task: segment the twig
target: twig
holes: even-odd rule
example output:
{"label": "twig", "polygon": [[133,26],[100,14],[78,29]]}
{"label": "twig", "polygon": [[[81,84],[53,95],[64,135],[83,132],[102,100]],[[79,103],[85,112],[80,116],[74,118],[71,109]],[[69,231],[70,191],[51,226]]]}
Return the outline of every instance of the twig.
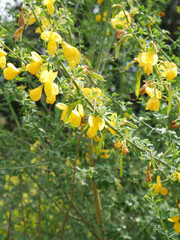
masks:
{"label": "twig", "polygon": [[105,42],[106,34],[108,26],[110,14],[111,8],[111,2],[112,1],[108,0],[108,5],[107,9],[108,9],[107,17],[105,25],[103,34],[103,38],[101,44],[100,50],[97,61],[96,70],[98,72],[100,67],[103,54],[104,50],[104,46]]}
{"label": "twig", "polygon": [[24,214],[24,207],[22,195],[22,178],[20,178],[19,189],[20,195],[21,207],[22,215],[22,219],[24,226],[24,234],[26,234],[26,222]]}
{"label": "twig", "polygon": [[10,240],[10,236],[11,232],[10,233],[11,223],[11,210],[9,210],[9,215],[8,228],[8,236],[7,240]]}
{"label": "twig", "polygon": [[69,212],[71,208],[73,198],[75,185],[76,169],[77,159],[79,151],[80,142],[82,133],[82,125],[81,123],[81,127],[79,135],[78,143],[77,147],[75,160],[74,165],[73,181],[72,189],[69,205],[68,210],[67,210],[65,218],[63,223],[62,230],[60,238],[60,240],[63,240],[64,230],[65,225],[68,217]]}
{"label": "twig", "polygon": [[0,44],[5,48],[13,55],[25,64],[27,64],[27,62],[22,58],[11,50],[6,44],[5,45],[1,39],[0,40]]}
{"label": "twig", "polygon": [[[75,212],[79,215],[80,219],[87,227],[97,240],[100,240],[100,238],[97,234],[93,229],[91,225],[87,222],[83,216],[76,207],[74,203],[72,201],[72,205]],[[69,199],[68,195],[65,190],[62,189],[64,193],[65,194],[67,199]]]}
{"label": "twig", "polygon": [[40,240],[41,226],[41,192],[39,192],[38,205],[38,235],[37,240]]}

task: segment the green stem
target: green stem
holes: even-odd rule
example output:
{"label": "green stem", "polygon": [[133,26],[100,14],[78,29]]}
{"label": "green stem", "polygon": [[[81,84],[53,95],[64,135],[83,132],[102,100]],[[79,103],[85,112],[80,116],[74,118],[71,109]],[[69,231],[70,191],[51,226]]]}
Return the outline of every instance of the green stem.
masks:
{"label": "green stem", "polygon": [[153,204],[156,214],[160,222],[162,229],[167,240],[170,240],[165,227],[164,223],[162,219],[159,211],[153,196],[151,194],[151,200]]}
{"label": "green stem", "polygon": [[12,106],[12,105],[9,98],[8,97],[4,91],[4,96],[7,102],[11,112],[13,116],[19,131],[20,137],[21,139],[23,137],[22,130],[19,122],[16,114],[13,107]]}
{"label": "green stem", "polygon": [[106,35],[109,21],[110,15],[111,6],[111,2],[112,1],[108,0],[108,8],[107,6],[108,11],[107,9],[108,12],[105,24],[103,35],[101,45],[99,54],[97,60],[97,64],[95,69],[98,73],[99,71],[102,60],[104,49]]}
{"label": "green stem", "polygon": [[41,23],[40,23],[35,11],[34,10],[31,4],[29,4],[31,10],[36,20],[36,21],[40,28],[43,33],[43,27],[42,29]]}
{"label": "green stem", "polygon": [[[94,199],[94,203],[96,215],[96,219],[99,230],[100,240],[105,240],[104,236],[103,238],[104,233],[104,229],[103,220],[102,211],[100,195],[95,183],[92,178],[91,181],[91,185]],[[90,167],[94,167],[95,165],[95,159],[93,149],[93,141],[91,138],[89,145],[89,163]]]}
{"label": "green stem", "polygon": [[7,45],[3,43],[1,39],[0,40],[0,44],[5,48],[13,55],[25,64],[27,64],[27,62],[18,55],[11,50]]}
{"label": "green stem", "polygon": [[[177,43],[170,37],[165,33],[163,32],[161,28],[159,28],[159,26],[151,20],[151,18],[143,11],[145,17],[158,29],[161,33],[162,34],[173,43],[177,45],[179,48],[180,46],[178,43]],[[139,8],[140,9],[142,10],[141,6],[138,4],[136,0],[135,1],[136,4]],[[127,3],[127,0],[126,1]]]}

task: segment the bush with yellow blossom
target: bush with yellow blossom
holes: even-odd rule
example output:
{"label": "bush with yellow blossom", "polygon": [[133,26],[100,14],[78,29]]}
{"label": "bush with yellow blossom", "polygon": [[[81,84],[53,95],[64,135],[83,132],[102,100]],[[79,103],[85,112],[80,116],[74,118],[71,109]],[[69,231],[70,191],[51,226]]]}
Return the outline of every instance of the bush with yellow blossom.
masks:
{"label": "bush with yellow blossom", "polygon": [[[57,1],[53,0],[29,1],[25,0],[21,9],[10,9],[9,13],[13,16],[2,22],[0,32],[0,180],[0,239],[76,239],[80,240],[89,239],[171,239],[178,240],[180,221],[179,213],[180,205],[179,184],[180,180],[179,165],[180,144],[178,121],[180,112],[179,71],[180,62],[178,48],[180,43],[175,39],[178,29],[171,34],[161,28],[162,11],[167,18],[168,0],[159,4],[155,1],[150,0],[143,6],[142,1],[104,1]],[[172,12],[177,9],[174,2]],[[171,29],[164,22],[163,27]],[[172,19],[170,15],[168,25]]]}

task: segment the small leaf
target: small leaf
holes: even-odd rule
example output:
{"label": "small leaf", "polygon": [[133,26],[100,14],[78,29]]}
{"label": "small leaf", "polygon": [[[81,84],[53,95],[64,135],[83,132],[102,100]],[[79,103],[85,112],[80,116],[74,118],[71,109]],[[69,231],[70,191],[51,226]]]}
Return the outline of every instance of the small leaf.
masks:
{"label": "small leaf", "polygon": [[124,153],[120,152],[119,159],[119,164],[120,174],[120,178],[122,178],[123,174],[123,154]]}
{"label": "small leaf", "polygon": [[97,148],[96,154],[98,157],[102,148],[102,145],[104,141],[105,136],[107,132],[108,131],[104,132],[104,133],[100,140]]}
{"label": "small leaf", "polygon": [[104,78],[100,75],[94,72],[89,73],[91,74],[91,76],[101,81],[104,81],[105,82]]}
{"label": "small leaf", "polygon": [[84,59],[91,68],[92,66],[90,60],[86,57],[84,55]]}
{"label": "small leaf", "polygon": [[122,73],[129,69],[133,64],[137,62],[137,59],[135,59],[129,63],[124,69],[120,68],[119,71]]}
{"label": "small leaf", "polygon": [[68,109],[68,110],[66,114],[64,119],[64,123],[66,123],[68,120],[72,111],[78,103],[79,101],[72,103]]}
{"label": "small leaf", "polygon": [[155,169],[155,166],[154,159],[151,153],[151,164],[154,169]]}
{"label": "small leaf", "polygon": [[123,41],[123,39],[124,38],[120,39],[115,48],[115,55],[114,62],[118,57],[121,45]]}
{"label": "small leaf", "polygon": [[86,123],[82,130],[82,134],[89,126],[88,122],[87,125]]}
{"label": "small leaf", "polygon": [[168,103],[167,114],[168,116],[171,110],[172,102],[172,93],[171,84],[168,84]]}
{"label": "small leaf", "polygon": [[135,94],[138,99],[140,92],[141,75],[142,67],[141,67],[138,72],[137,77],[136,83],[135,86]]}

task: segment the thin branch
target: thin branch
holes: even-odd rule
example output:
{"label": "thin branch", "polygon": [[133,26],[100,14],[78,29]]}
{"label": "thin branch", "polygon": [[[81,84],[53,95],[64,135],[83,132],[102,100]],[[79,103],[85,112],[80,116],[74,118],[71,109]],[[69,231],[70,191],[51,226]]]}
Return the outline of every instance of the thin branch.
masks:
{"label": "thin branch", "polygon": [[7,240],[11,240],[10,239],[11,230],[10,232],[11,226],[11,210],[9,210],[9,214],[8,227],[8,235]]}
{"label": "thin branch", "polygon": [[75,185],[76,169],[77,159],[79,151],[80,142],[82,133],[82,125],[81,123],[81,127],[79,135],[78,143],[77,147],[75,160],[74,165],[73,181],[72,189],[69,205],[68,210],[67,210],[65,218],[63,223],[62,230],[60,238],[60,240],[63,240],[64,230],[65,225],[68,217],[69,212],[71,208],[73,198]]}
{"label": "thin branch", "polygon": [[38,205],[38,235],[37,240],[40,240],[41,228],[41,192],[39,192]]}
{"label": "thin branch", "polygon": [[22,178],[20,178],[19,188],[20,196],[21,205],[22,219],[24,226],[24,234],[26,234],[26,222],[24,214],[24,207],[22,195]]}
{"label": "thin branch", "polygon": [[[100,238],[93,229],[91,225],[89,225],[89,224],[85,219],[83,216],[76,207],[74,203],[72,201],[72,205],[75,212],[79,215],[80,219],[87,227],[97,240],[100,240]],[[63,191],[66,196],[68,200],[69,199],[68,195],[64,189]]]}

